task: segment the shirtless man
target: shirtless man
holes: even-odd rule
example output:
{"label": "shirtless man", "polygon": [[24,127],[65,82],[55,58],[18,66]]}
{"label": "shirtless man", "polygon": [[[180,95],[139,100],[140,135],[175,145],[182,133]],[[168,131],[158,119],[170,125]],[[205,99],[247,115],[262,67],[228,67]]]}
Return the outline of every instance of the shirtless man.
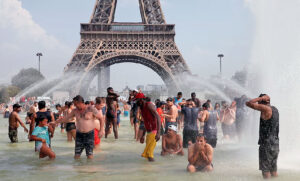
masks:
{"label": "shirtless man", "polygon": [[65,117],[58,120],[57,119],[57,123],[67,123],[71,118],[75,116],[76,118],[76,130],[77,128],[75,143],[75,154],[74,158],[79,159],[84,149],[86,150],[86,154],[88,159],[93,159],[94,140],[95,118],[99,119],[101,121],[100,126],[100,137],[102,137],[104,133],[104,125],[102,112],[97,110],[97,109],[92,106],[89,106],[85,105],[83,97],[79,95],[73,98],[73,100],[74,104],[76,108],[72,110],[72,112]]}
{"label": "shirtless man", "polygon": [[108,87],[110,88],[107,88],[107,94],[108,92],[106,99],[107,108],[106,119],[105,136],[106,139],[109,133],[110,127],[112,124],[113,126],[113,130],[115,138],[116,139],[118,139],[118,133],[117,116],[117,104],[119,95],[115,93],[112,87]]}
{"label": "shirtless man", "polygon": [[14,143],[18,142],[18,132],[17,130],[20,124],[24,129],[25,132],[28,133],[28,130],[25,125],[21,120],[18,114],[21,110],[21,106],[18,104],[14,104],[13,107],[13,112],[10,114],[9,119],[9,132],[8,134],[10,139],[12,143]]}
{"label": "shirtless man", "polygon": [[229,107],[226,102],[223,101],[222,103],[222,107],[220,115],[221,118],[220,119],[222,123],[223,139],[227,139],[227,140],[235,137],[236,135],[235,119],[236,117],[236,104],[234,101]]}
{"label": "shirtless man", "polygon": [[94,139],[95,149],[97,149],[100,147],[101,139],[100,140],[101,136],[102,138],[100,130],[101,128],[101,123],[105,124],[105,117],[103,115],[103,108],[104,108],[106,104],[105,103],[105,99],[100,98],[102,97],[97,97],[95,100],[95,107],[100,113],[101,115],[102,113],[102,120],[101,120],[97,118],[95,118],[95,127],[94,132],[95,130]]}
{"label": "shirtless man", "polygon": [[[176,117],[177,119],[178,114],[178,110],[176,106],[175,106],[172,98],[168,98],[167,101],[168,111],[164,112],[165,113],[161,115],[164,117],[165,117],[166,124],[165,128],[166,128],[170,127],[169,126],[169,125],[173,125],[177,126]],[[165,131],[165,133],[167,133],[167,129]]]}
{"label": "shirtless man", "polygon": [[196,143],[189,146],[188,151],[188,161],[189,163],[187,167],[187,171],[191,173],[193,173],[197,171],[205,172],[209,172],[213,170],[212,159],[213,161],[213,148],[208,144],[207,144],[203,134],[199,134],[197,137],[197,139]]}
{"label": "shirtless man", "polygon": [[168,128],[167,134],[164,134],[162,138],[162,150],[161,155],[164,156],[168,155],[169,154],[179,155],[183,156],[184,155],[183,148],[183,144],[181,136],[178,134],[177,133],[177,127],[173,125],[170,125]]}

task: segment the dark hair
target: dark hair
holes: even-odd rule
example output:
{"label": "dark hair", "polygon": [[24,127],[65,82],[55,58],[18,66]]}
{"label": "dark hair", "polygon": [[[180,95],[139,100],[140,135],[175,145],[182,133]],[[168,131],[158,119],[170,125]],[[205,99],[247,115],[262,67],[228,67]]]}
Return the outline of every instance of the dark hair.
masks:
{"label": "dark hair", "polygon": [[46,102],[44,101],[40,101],[39,100],[38,105],[39,110],[45,108],[46,106]]}
{"label": "dark hair", "polygon": [[65,106],[67,106],[69,101],[65,101]]}
{"label": "dark hair", "polygon": [[168,102],[169,101],[173,102],[173,100],[170,96],[169,99],[168,97],[166,101]]}
{"label": "dark hair", "polygon": [[218,102],[216,103],[215,104],[215,109],[218,104],[220,108],[220,104]]}
{"label": "dark hair", "polygon": [[47,116],[43,114],[39,114],[37,118],[35,119],[39,120],[39,123],[46,119],[48,120]]}
{"label": "dark hair", "polygon": [[56,107],[61,107],[61,105],[60,104],[56,104],[55,107],[58,108]]}
{"label": "dark hair", "polygon": [[90,104],[90,101],[85,101],[85,104],[88,105]]}
{"label": "dark hair", "polygon": [[181,95],[182,97],[182,92],[178,92],[179,93],[176,95]]}
{"label": "dark hair", "polygon": [[204,137],[204,139],[206,139],[204,135],[203,133],[199,133],[197,136],[197,138],[199,138]]}
{"label": "dark hair", "polygon": [[146,97],[145,100],[147,102],[151,102],[151,98],[150,97]]}
{"label": "dark hair", "polygon": [[207,103],[211,103],[211,100],[209,99],[208,98]]}
{"label": "dark hair", "polygon": [[193,92],[192,91],[191,96],[196,96],[196,94],[197,93]]}
{"label": "dark hair", "polygon": [[[270,103],[267,101],[260,101],[259,104],[265,104],[266,105]],[[259,97],[262,97],[268,95],[266,94],[260,94]]]}
{"label": "dark hair", "polygon": [[70,108],[73,104],[73,102],[68,102],[67,107]]}
{"label": "dark hair", "polygon": [[206,102],[206,103],[203,104],[202,107],[208,109],[210,108],[210,104]]}
{"label": "dark hair", "polygon": [[101,104],[102,102],[101,97],[96,97],[95,100],[95,104]]}
{"label": "dark hair", "polygon": [[162,102],[160,101],[158,102],[156,102],[156,108],[160,108],[162,106]]}
{"label": "dark hair", "polygon": [[72,99],[74,100],[72,101],[76,101],[79,102],[84,103],[84,98],[82,96],[78,95]]}
{"label": "dark hair", "polygon": [[107,90],[107,91],[112,90],[114,89],[112,87],[108,87]]}

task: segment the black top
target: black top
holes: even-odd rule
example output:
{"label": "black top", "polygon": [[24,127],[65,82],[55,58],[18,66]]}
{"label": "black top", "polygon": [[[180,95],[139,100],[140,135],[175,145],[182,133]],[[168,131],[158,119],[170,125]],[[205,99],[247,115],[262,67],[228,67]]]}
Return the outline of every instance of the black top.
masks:
{"label": "black top", "polygon": [[194,130],[194,131],[198,130],[197,120],[198,118],[199,108],[194,107],[192,108],[187,107],[183,107],[181,111],[184,115],[184,129],[187,130]]}
{"label": "black top", "polygon": [[279,113],[277,109],[273,106],[271,106],[272,110],[272,117],[268,120],[263,120],[261,117],[260,120],[259,139],[258,145],[274,145],[279,144]]}
{"label": "black top", "polygon": [[39,118],[44,116],[47,117],[48,121],[49,124],[52,120],[51,115],[52,114],[48,111],[44,112],[37,112],[36,115],[37,116],[35,120],[36,126],[38,126],[39,122],[43,120],[41,119]]}
{"label": "black top", "polygon": [[208,120],[205,122],[204,127],[204,134],[206,138],[210,139],[217,138],[217,111],[207,111],[210,113],[209,116]]}

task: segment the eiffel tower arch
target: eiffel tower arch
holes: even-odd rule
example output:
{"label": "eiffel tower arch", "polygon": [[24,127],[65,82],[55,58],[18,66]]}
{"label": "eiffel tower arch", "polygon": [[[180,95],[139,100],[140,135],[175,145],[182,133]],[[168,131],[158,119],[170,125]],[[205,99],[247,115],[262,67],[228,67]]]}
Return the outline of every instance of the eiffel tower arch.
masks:
{"label": "eiffel tower arch", "polygon": [[178,90],[179,88],[177,75],[182,74],[190,74],[190,71],[175,42],[175,24],[166,24],[165,18],[161,7],[160,0],[139,0],[140,10],[142,19],[142,23],[119,23],[114,21],[114,17],[117,3],[117,0],[96,0],[94,10],[89,23],[85,24],[81,24],[81,32],[80,30],[81,39],[80,43],[71,60],[65,68],[65,73],[78,72],[84,73],[76,88],[77,93],[85,94],[91,81],[98,75],[98,90],[100,95],[109,86],[110,80],[110,71],[109,67],[114,64],[130,62],[141,64],[150,68],[160,76],[171,92]]}

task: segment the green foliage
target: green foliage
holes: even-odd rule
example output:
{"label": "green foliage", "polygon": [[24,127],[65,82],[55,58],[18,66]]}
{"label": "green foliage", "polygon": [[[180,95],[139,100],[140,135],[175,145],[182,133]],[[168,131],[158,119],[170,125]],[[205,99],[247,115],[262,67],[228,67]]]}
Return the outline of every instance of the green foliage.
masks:
{"label": "green foliage", "polygon": [[10,86],[6,87],[9,97],[13,97],[17,95],[21,90],[19,87],[13,86]]}
{"label": "green foliage", "polygon": [[1,87],[0,88],[0,103],[7,103],[9,100],[9,94],[7,90],[7,87],[3,87],[5,86]]}
{"label": "green foliage", "polygon": [[27,69],[23,69],[16,75],[12,78],[11,82],[13,86],[18,87],[22,90],[23,90],[33,84],[44,79],[44,76],[37,70],[33,68],[29,68]]}

